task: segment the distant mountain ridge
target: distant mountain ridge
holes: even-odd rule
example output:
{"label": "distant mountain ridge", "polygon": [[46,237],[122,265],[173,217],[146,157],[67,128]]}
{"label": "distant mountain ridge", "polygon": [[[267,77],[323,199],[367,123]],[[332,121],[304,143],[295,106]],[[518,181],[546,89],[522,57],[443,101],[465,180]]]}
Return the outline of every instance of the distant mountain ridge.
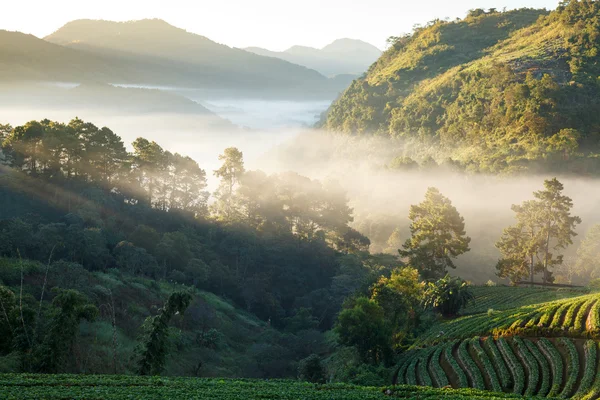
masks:
{"label": "distant mountain ridge", "polygon": [[260,55],[277,58],[284,60],[316,70],[327,76],[332,76],[345,74],[360,75],[365,72],[371,64],[377,60],[382,53],[378,48],[364,41],[344,38],[336,40],[321,49],[311,47],[295,45],[282,52],[277,52],[258,47],[249,47],[244,50]]}
{"label": "distant mountain ridge", "polygon": [[164,86],[208,89],[217,92],[259,96],[333,98],[345,88],[346,82],[328,79],[316,71],[281,60],[265,57],[216,43],[205,37],[191,33],[160,20],[146,20],[126,22],[118,22],[95,20],[78,20],[68,23],[43,40],[17,32],[0,31],[0,81],[35,80],[74,82],[90,81],[147,86]]}

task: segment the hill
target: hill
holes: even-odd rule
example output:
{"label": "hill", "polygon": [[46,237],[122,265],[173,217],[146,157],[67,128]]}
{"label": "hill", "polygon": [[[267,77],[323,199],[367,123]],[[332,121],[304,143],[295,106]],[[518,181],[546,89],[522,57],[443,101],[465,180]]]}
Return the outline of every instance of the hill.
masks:
{"label": "hill", "polygon": [[190,33],[159,20],[147,20],[122,23],[106,21],[78,20],[67,24],[44,40],[17,32],[0,31],[0,62],[1,80],[7,82],[21,81],[80,82],[92,81],[143,86],[160,86],[211,89],[220,93],[254,94],[258,97],[262,96],[332,98],[343,89],[339,82],[330,80],[313,70],[281,60],[260,56],[218,44],[202,36]]}
{"label": "hill", "polygon": [[595,32],[600,5],[593,1],[572,1],[550,13],[541,10],[523,9],[505,12],[474,10],[464,19],[453,21],[433,21],[408,35],[396,38],[393,44],[369,70],[366,76],[354,82],[331,107],[321,123],[325,128],[350,134],[380,134],[411,139],[427,146],[434,157],[440,160],[450,157],[470,170],[489,172],[516,171],[535,168],[588,171],[595,167],[595,155],[598,151],[598,97],[596,81],[597,71],[597,37],[587,32]]}
{"label": "hill", "polygon": [[[597,399],[600,395],[599,343],[600,298],[598,293],[585,294],[580,290],[566,290],[505,287],[478,287],[472,289],[475,295],[468,316],[442,319],[418,336],[412,348],[401,356],[393,383],[437,387],[470,388],[523,395],[527,397],[538,396],[552,398]],[[481,303],[501,310],[490,309],[486,311]],[[541,301],[535,305],[535,298]]]}
{"label": "hill", "polygon": [[380,50],[371,44],[358,40],[344,38],[346,39],[339,39],[320,49],[304,46],[294,46],[282,52],[277,52],[257,47],[248,47],[243,50],[264,56],[278,58],[284,60],[316,70],[326,76],[347,75],[358,76],[365,72],[372,63],[376,61],[381,54]]}

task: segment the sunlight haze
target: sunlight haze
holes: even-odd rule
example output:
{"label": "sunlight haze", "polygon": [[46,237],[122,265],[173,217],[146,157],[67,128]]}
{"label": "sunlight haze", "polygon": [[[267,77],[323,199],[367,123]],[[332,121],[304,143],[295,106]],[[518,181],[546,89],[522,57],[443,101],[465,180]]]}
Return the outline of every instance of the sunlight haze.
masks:
{"label": "sunlight haze", "polygon": [[[292,2],[272,0],[246,1],[242,0],[208,1],[175,0],[168,2],[154,0],[144,1],[125,1],[109,0],[101,2],[86,2],[71,0],[60,0],[52,2],[36,0],[6,1],[0,14],[0,29],[20,31],[42,37],[50,34],[69,21],[77,19],[100,19],[122,21],[150,18],[161,18],[173,25],[207,37],[215,41],[234,47],[258,46],[280,52],[296,44],[320,48],[339,38],[350,38],[363,40],[383,49],[388,37],[410,32],[413,25],[434,19],[464,17],[467,11],[474,8],[503,8],[528,7],[554,9],[558,2],[551,0],[529,0],[522,2],[514,0],[477,0],[409,2],[386,0],[376,2],[361,0],[348,1],[338,0]],[[366,14],[372,14],[376,18],[366,18]]]}

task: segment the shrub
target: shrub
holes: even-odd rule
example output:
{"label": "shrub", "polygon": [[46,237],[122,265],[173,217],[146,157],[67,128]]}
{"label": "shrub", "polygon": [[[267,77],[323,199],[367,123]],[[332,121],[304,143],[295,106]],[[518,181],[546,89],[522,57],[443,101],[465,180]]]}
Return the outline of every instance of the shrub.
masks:
{"label": "shrub", "polygon": [[326,373],[325,369],[322,364],[319,356],[315,354],[312,354],[300,361],[298,368],[298,379],[314,383],[325,383],[326,379]]}

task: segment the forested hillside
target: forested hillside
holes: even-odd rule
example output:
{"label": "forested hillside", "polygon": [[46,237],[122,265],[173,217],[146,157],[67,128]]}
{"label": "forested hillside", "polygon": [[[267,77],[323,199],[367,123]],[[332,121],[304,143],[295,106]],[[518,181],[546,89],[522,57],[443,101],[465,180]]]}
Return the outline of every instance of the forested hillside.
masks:
{"label": "forested hillside", "polygon": [[[324,353],[328,347],[324,332],[330,329],[345,297],[376,280],[381,273],[401,264],[396,257],[368,255],[368,239],[347,226],[353,215],[343,191],[334,185],[324,184],[293,173],[268,175],[260,171],[245,171],[242,152],[228,147],[220,157],[224,165],[214,173],[222,181],[209,206],[205,171],[189,157],[168,152],[155,143],[138,137],[129,153],[118,135],[107,129],[76,119],[67,124],[36,120],[19,127],[0,126],[3,142],[0,169],[0,302],[2,306],[0,352],[5,357],[1,371],[62,372],[136,372],[136,337],[141,333],[144,318],[155,314],[170,293],[182,290],[194,294],[185,317],[175,316],[168,345],[173,357],[166,360],[165,373],[183,375],[267,377],[296,376],[297,362],[313,353]],[[71,327],[63,336],[52,337],[67,319]]]}
{"label": "forested hillside", "polygon": [[599,114],[598,77],[598,19],[600,4],[593,0],[564,2],[551,14],[541,10],[525,9],[503,12],[496,10],[472,10],[465,19],[453,21],[435,20],[405,36],[391,38],[391,46],[361,79],[355,81],[331,107],[320,123],[328,129],[353,134],[378,134],[404,138],[422,144],[437,161],[451,158],[471,171],[494,172],[549,169],[579,172],[589,172],[597,169]]}

